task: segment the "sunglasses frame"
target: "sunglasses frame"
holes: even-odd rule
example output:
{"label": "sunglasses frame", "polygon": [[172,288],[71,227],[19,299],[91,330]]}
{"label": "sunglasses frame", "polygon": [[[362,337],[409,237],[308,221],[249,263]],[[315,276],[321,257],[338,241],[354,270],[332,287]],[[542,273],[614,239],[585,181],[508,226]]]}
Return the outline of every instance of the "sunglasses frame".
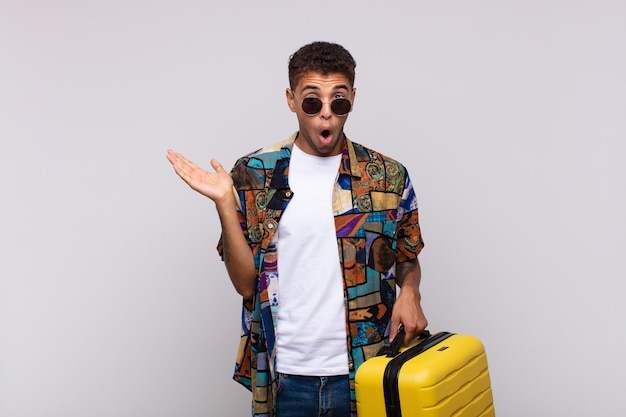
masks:
{"label": "sunglasses frame", "polygon": [[[300,100],[300,99],[293,89],[291,89],[292,93],[299,103],[301,108],[304,113],[310,116],[314,116],[320,113],[325,103],[330,103],[331,110],[335,115],[340,117],[347,116],[350,112],[352,108],[352,102],[346,98],[336,98],[329,102],[327,101],[323,101],[316,97],[309,97],[318,100],[321,104],[319,110],[314,113],[310,113],[304,110],[304,100]],[[336,112],[332,105],[337,101],[342,101],[344,100],[349,103],[349,107],[347,112],[342,114]]]}

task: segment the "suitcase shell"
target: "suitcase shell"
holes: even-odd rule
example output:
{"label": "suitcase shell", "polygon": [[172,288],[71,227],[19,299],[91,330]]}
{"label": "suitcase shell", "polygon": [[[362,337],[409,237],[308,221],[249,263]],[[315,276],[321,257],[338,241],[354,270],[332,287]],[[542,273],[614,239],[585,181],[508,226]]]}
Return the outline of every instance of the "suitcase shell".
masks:
{"label": "suitcase shell", "polygon": [[482,342],[474,336],[443,332],[430,335],[424,340],[414,340],[410,346],[400,348],[399,353],[392,357],[383,354],[369,359],[360,366],[355,377],[355,385],[357,405],[357,416],[362,417],[495,417],[491,387],[486,355]]}

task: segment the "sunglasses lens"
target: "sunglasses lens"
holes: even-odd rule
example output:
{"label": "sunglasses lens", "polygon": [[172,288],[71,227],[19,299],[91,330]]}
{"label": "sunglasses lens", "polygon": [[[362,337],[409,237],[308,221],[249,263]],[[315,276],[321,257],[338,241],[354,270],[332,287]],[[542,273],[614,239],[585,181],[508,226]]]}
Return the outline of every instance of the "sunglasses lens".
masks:
{"label": "sunglasses lens", "polygon": [[310,115],[312,115],[316,114],[320,112],[322,108],[322,102],[319,98],[313,97],[306,97],[302,102],[302,108],[304,112]]}
{"label": "sunglasses lens", "polygon": [[331,110],[337,115],[344,115],[350,112],[351,106],[351,104],[349,100],[344,98],[337,98],[339,99],[334,99],[331,103]]}

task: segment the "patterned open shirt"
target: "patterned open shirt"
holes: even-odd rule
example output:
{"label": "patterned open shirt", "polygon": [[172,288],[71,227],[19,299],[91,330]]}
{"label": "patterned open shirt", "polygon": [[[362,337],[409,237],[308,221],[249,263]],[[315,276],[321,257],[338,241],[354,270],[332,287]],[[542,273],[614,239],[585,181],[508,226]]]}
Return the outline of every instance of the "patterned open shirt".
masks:
{"label": "patterned open shirt", "polygon": [[[346,330],[353,413],[355,409],[354,377],[359,365],[376,354],[388,338],[391,312],[396,296],[395,263],[414,260],[424,245],[419,227],[417,201],[407,170],[398,162],[347,139],[333,191],[333,206],[338,248],[344,284],[344,299],[346,310]],[[256,293],[254,297],[243,301],[241,339],[237,356],[234,378],[253,392],[253,416],[274,416],[276,343],[275,332],[279,301],[277,268],[278,222],[292,195],[288,182],[290,156],[297,132],[288,139],[266,148],[261,149],[238,160],[231,172],[239,202],[239,217],[243,231],[252,250],[257,271]],[[217,248],[221,255],[223,248],[221,238]]]}

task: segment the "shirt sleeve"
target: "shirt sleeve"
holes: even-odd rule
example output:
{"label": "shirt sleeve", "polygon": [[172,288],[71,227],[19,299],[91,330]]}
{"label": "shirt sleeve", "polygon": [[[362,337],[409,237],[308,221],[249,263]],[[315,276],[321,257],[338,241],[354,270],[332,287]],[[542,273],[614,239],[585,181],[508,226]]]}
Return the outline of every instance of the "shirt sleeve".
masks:
{"label": "shirt sleeve", "polygon": [[412,185],[408,172],[407,171],[405,186],[401,202],[398,210],[397,235],[397,251],[396,262],[404,262],[414,260],[424,247],[424,243],[421,232],[419,221],[417,198]]}

